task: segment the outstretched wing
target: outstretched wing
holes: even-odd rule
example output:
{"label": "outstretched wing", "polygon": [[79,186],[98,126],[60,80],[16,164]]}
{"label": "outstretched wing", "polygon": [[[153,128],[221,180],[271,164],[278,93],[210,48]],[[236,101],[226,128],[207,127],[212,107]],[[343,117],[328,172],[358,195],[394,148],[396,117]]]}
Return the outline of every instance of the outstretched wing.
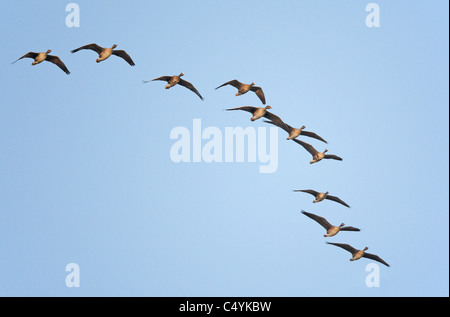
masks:
{"label": "outstretched wing", "polygon": [[350,206],[339,198],[335,196],[328,195],[327,194],[325,198],[339,203],[349,208],[350,208]]}
{"label": "outstretched wing", "polygon": [[255,86],[253,86],[249,89],[254,92],[255,92],[255,93],[259,98],[264,105],[266,104],[265,96],[263,91],[261,87]]}
{"label": "outstretched wing", "polygon": [[290,130],[291,132],[293,128],[287,124],[285,123],[280,119],[280,121],[272,121],[264,120],[264,122],[272,124],[277,126],[282,129],[288,133],[290,133]]}
{"label": "outstretched wing", "polygon": [[85,45],[76,49],[72,50],[71,53],[74,53],[80,51],[78,50],[88,49],[92,50],[98,53],[99,55],[103,50],[103,48],[98,45],[94,43],[90,43],[92,44]]}
{"label": "outstretched wing", "polygon": [[340,157],[336,155],[330,154],[326,154],[324,157],[324,159],[332,159],[341,161],[344,160]]}
{"label": "outstretched wing", "polygon": [[343,226],[345,227],[341,227],[340,230],[343,231],[362,231],[358,228],[357,228],[349,226]]}
{"label": "outstretched wing", "polygon": [[301,145],[314,157],[318,152],[313,146],[307,143],[297,139],[293,139],[291,140]]}
{"label": "outstretched wing", "polygon": [[243,106],[241,107],[226,109],[228,111],[237,110],[241,110],[249,112],[253,114],[256,110],[257,109],[258,109],[257,107],[247,106]]}
{"label": "outstretched wing", "polygon": [[313,138],[317,139],[325,143],[327,143],[327,141],[326,141],[321,137],[317,135],[317,134],[313,132],[307,131],[302,130],[301,135],[307,136]]}
{"label": "outstretched wing", "polygon": [[199,96],[202,101],[203,99],[203,98],[196,88],[195,89],[194,85],[189,82],[182,79],[180,79],[179,82],[179,84],[189,89],[195,93]]}
{"label": "outstretched wing", "polygon": [[320,193],[314,190],[308,189],[306,190],[294,190],[294,192],[303,192],[308,193],[314,196],[314,197],[318,197],[316,196]]}
{"label": "outstretched wing", "polygon": [[172,77],[173,76],[162,76],[151,80],[145,81],[142,82],[146,83],[152,81],[164,81],[168,82]]}
{"label": "outstretched wing", "polygon": [[351,253],[352,255],[356,253],[357,252],[359,251],[357,250],[351,246],[347,244],[339,243],[326,242],[327,244],[331,244],[339,247],[342,248],[347,251]]}
{"label": "outstretched wing", "polygon": [[389,267],[390,265],[378,256],[376,255],[364,252],[363,257],[365,257],[379,262]]}
{"label": "outstretched wing", "polygon": [[128,65],[135,66],[135,64],[129,55],[123,50],[114,50],[113,49],[112,54],[120,57],[130,64]]}
{"label": "outstretched wing", "polygon": [[36,57],[39,53],[32,52],[28,52],[28,53],[24,55],[15,61],[11,63],[13,64],[19,60],[25,58],[30,58],[35,59]]}
{"label": "outstretched wing", "polygon": [[216,89],[220,88],[227,85],[232,85],[234,87],[239,89],[239,88],[242,84],[242,83],[235,79],[233,80],[232,80],[221,85],[215,88]]}
{"label": "outstretched wing", "polygon": [[65,65],[58,56],[48,55],[46,56],[46,60],[56,65],[66,73],[67,75],[71,73],[70,72]]}
{"label": "outstretched wing", "polygon": [[302,210],[301,212],[305,215],[314,220],[327,230],[329,230],[332,226],[326,219],[320,216],[310,213],[307,212]]}

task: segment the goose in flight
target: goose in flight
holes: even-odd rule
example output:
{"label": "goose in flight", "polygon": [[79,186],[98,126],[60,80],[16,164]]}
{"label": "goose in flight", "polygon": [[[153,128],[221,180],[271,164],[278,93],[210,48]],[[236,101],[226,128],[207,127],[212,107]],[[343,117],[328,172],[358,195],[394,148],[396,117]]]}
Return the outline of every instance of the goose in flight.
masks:
{"label": "goose in flight", "polygon": [[303,192],[308,193],[314,196],[315,198],[313,202],[314,203],[320,202],[326,199],[334,201],[343,205],[349,208],[350,208],[350,206],[339,198],[335,196],[328,195],[329,192],[328,191],[324,193],[318,192],[314,190],[308,189],[304,190],[294,190],[294,192]]}
{"label": "goose in flight", "polygon": [[194,85],[189,82],[182,79],[181,80],[181,76],[184,76],[184,73],[180,73],[180,75],[168,76],[162,76],[148,81],[144,81],[142,82],[147,83],[151,81],[157,81],[155,80],[164,81],[168,82],[164,89],[169,89],[174,86],[178,84],[185,87],[189,89],[195,93],[199,96],[202,101],[204,99],[201,95],[194,86]]}
{"label": "goose in flight", "polygon": [[274,125],[275,125],[284,130],[288,133],[288,138],[287,136],[286,140],[294,139],[301,135],[317,139],[325,143],[328,143],[324,139],[315,133],[314,132],[304,131],[305,127],[304,125],[300,128],[294,128],[287,124],[278,117],[279,120],[274,120],[270,121],[266,120],[263,121]]}
{"label": "goose in flight", "polygon": [[250,120],[253,121],[257,120],[263,117],[267,118],[270,120],[278,118],[279,117],[275,115],[266,110],[268,109],[272,109],[272,107],[268,105],[269,106],[263,107],[243,106],[241,107],[226,109],[227,111],[240,110],[246,111],[249,112],[253,115]]}
{"label": "goose in flight", "polygon": [[25,58],[30,58],[34,59],[34,60],[31,65],[33,66],[38,64],[44,61],[48,61],[56,65],[68,75],[70,74],[70,72],[65,65],[58,56],[50,55],[48,54],[52,51],[50,50],[45,51],[47,52],[38,52],[40,53],[33,52],[29,52],[18,59],[11,64],[13,64],[19,60]]}
{"label": "goose in flight", "polygon": [[345,225],[346,224],[342,223],[338,226],[331,225],[325,218],[302,210],[301,212],[305,215],[314,220],[326,229],[326,233],[323,237],[330,237],[334,236],[341,231],[360,231],[360,229],[349,226],[345,226]]}
{"label": "goose in flight", "polygon": [[122,58],[132,66],[136,65],[135,64],[129,55],[123,50],[113,50],[118,46],[115,44],[110,48],[104,48],[94,43],[86,45],[73,50],[70,52],[73,53],[80,51],[78,50],[89,49],[95,51],[99,56],[96,60],[97,64],[98,63],[105,60],[111,56],[111,55],[115,55],[120,57]]}
{"label": "goose in flight", "polygon": [[379,257],[379,256],[365,252],[368,248],[369,247],[366,247],[362,250],[358,250],[347,244],[326,242],[327,244],[331,244],[339,247],[344,249],[352,254],[352,259],[351,257],[350,261],[355,261],[361,258],[362,257],[368,258],[372,260],[377,261],[389,267],[389,264]]}
{"label": "goose in flight", "polygon": [[266,104],[265,96],[261,87],[255,86],[255,83],[253,82],[250,84],[244,84],[235,79],[234,79],[219,86],[214,89],[218,90],[217,89],[227,85],[230,85],[238,89],[238,91],[236,94],[236,96],[242,95],[248,92],[249,91],[253,91],[259,98],[264,105]]}
{"label": "goose in flight", "polygon": [[297,139],[291,139],[295,142],[303,146],[313,157],[314,158],[310,161],[310,165],[311,164],[321,161],[323,159],[332,159],[342,161],[342,157],[341,159],[340,157],[335,155],[325,154],[328,150],[329,149],[325,149],[324,152],[320,152],[316,150],[313,146],[307,143]]}

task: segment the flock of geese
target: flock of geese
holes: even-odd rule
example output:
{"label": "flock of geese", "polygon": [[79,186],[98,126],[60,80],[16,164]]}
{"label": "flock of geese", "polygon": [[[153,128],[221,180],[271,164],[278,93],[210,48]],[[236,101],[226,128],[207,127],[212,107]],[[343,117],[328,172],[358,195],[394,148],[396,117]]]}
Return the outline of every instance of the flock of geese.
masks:
{"label": "flock of geese", "polygon": [[[313,132],[305,131],[305,126],[298,128],[294,128],[287,124],[278,116],[268,111],[273,108],[269,105],[262,107],[244,106],[235,108],[225,109],[229,111],[240,110],[252,113],[251,122],[264,117],[264,122],[274,125],[282,129],[288,133],[287,140],[292,140],[300,145],[311,154],[312,158],[310,164],[316,163],[324,159],[332,159],[342,161],[339,156],[331,154],[325,154],[328,150],[327,148],[322,152],[317,151],[312,145],[298,139],[299,136],[306,136],[327,143],[323,138]],[[117,45],[115,44],[110,48],[104,48],[94,43],[85,45],[71,51],[71,53],[75,53],[81,50],[90,50],[94,51],[98,54],[97,63],[101,62],[107,59],[112,55],[118,56],[127,62],[131,67],[135,65],[131,57],[123,50],[116,50]],[[50,55],[51,49],[45,52],[29,52],[12,63],[14,63],[24,58],[33,58],[32,66],[47,61],[56,65],[67,74],[71,74],[66,66],[58,56]],[[302,210],[303,214],[312,219],[322,226],[326,231],[325,237],[332,237],[336,235],[341,231],[361,231],[358,228],[347,226],[343,223],[338,226],[332,225],[323,217]],[[264,106],[266,103],[265,96],[261,87],[255,86],[254,81],[250,84],[245,84],[235,79],[218,86],[215,90],[228,85],[235,87],[238,91],[235,96],[243,95],[250,91],[254,92]],[[151,81],[167,81],[166,90],[176,85],[180,85],[192,91],[202,100],[205,100],[193,84],[181,78],[185,73],[180,73],[179,75],[169,76],[163,76],[143,82],[147,83]],[[353,254],[349,261],[354,261],[364,257],[381,263],[387,266],[390,265],[378,256],[366,252],[368,246],[361,250],[356,249],[347,244],[326,242],[327,243],[341,248]],[[315,199],[312,203],[318,203],[327,199],[338,203],[349,208],[351,207],[338,197],[330,195],[328,191],[324,193],[309,189],[293,191],[297,192],[303,192],[313,195]]]}

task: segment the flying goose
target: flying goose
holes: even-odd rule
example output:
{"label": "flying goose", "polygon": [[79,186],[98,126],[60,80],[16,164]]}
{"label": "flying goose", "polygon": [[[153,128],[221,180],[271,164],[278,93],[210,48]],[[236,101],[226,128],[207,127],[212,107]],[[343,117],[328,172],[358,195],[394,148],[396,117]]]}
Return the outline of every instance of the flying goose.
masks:
{"label": "flying goose", "polygon": [[88,49],[92,50],[98,53],[99,56],[96,61],[98,63],[105,60],[111,56],[112,54],[118,56],[122,58],[132,66],[136,65],[135,64],[129,55],[123,50],[113,50],[118,46],[115,44],[110,48],[104,48],[94,43],[93,43],[78,48],[71,51],[73,53],[80,51],[78,50]]}
{"label": "flying goose", "polygon": [[351,257],[350,261],[355,261],[361,258],[362,257],[368,258],[379,262],[389,267],[389,264],[387,263],[382,259],[379,256],[372,254],[364,252],[369,248],[367,247],[366,247],[362,250],[358,250],[347,244],[326,242],[327,244],[331,244],[337,246],[346,250],[352,254],[352,259]]}
{"label": "flying goose", "polygon": [[52,51],[50,49],[45,52],[38,52],[40,53],[33,52],[29,52],[18,59],[11,64],[13,64],[19,60],[25,58],[30,58],[34,59],[33,63],[31,65],[33,66],[38,64],[44,61],[45,60],[50,62],[56,65],[61,69],[69,76],[70,72],[65,65],[58,56],[51,55],[47,55]]}
{"label": "flying goose", "polygon": [[304,125],[300,128],[299,129],[291,127],[291,126],[287,124],[278,117],[279,120],[274,120],[270,121],[266,120],[263,121],[277,126],[281,128],[287,132],[289,136],[285,139],[287,140],[294,139],[301,135],[302,135],[317,139],[325,143],[327,143],[328,142],[313,132],[306,131],[302,130],[306,128]]}
{"label": "flying goose", "polygon": [[326,237],[330,237],[334,236],[341,231],[360,231],[360,229],[349,226],[345,226],[344,222],[343,224],[342,222],[340,226],[335,226],[330,224],[326,219],[322,217],[302,210],[301,212],[305,215],[314,220],[326,229],[327,233],[323,236]]}
{"label": "flying goose", "polygon": [[180,73],[180,75],[168,76],[162,76],[148,81],[144,81],[142,82],[147,83],[151,81],[155,81],[157,80],[164,81],[168,82],[164,89],[169,89],[174,86],[178,84],[183,86],[189,89],[195,93],[199,96],[202,101],[203,97],[201,95],[193,85],[189,82],[182,79],[181,80],[181,76],[184,76],[184,73]]}
{"label": "flying goose", "polygon": [[335,196],[328,195],[329,192],[321,193],[314,190],[308,189],[305,190],[294,190],[294,192],[303,192],[308,193],[314,196],[315,198],[313,202],[314,203],[320,202],[326,199],[334,201],[339,203],[349,208],[351,207],[339,198]]}
{"label": "flying goose", "polygon": [[324,154],[329,150],[325,148],[324,152],[320,152],[316,150],[313,146],[307,143],[297,139],[291,139],[295,142],[303,146],[313,157],[314,158],[310,161],[310,165],[311,164],[321,161],[323,159],[332,159],[342,161],[342,160],[343,159],[338,156],[334,155]]}
{"label": "flying goose", "polygon": [[267,109],[272,109],[272,107],[268,105],[269,106],[263,107],[243,106],[241,107],[226,109],[227,111],[240,110],[246,111],[252,113],[251,121],[254,121],[263,117],[270,119],[270,120],[278,118],[277,116],[267,111]]}
{"label": "flying goose", "polygon": [[251,90],[252,91],[256,94],[264,105],[266,104],[265,97],[262,88],[260,87],[255,86],[255,83],[253,82],[250,84],[244,84],[235,79],[221,85],[214,89],[218,90],[217,89],[227,85],[230,85],[238,89],[238,91],[236,94],[236,96],[242,95],[246,93]]}

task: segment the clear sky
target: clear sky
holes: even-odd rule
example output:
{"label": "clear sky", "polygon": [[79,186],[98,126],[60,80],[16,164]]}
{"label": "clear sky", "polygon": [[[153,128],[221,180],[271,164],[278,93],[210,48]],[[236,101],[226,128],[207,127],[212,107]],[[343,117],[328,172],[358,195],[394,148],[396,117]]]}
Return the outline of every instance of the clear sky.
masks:
{"label": "clear sky", "polygon": [[[380,27],[367,27],[366,1],[160,1],[76,1],[80,9],[80,27],[67,27],[66,1],[0,1],[1,32],[0,181],[0,296],[436,296],[449,296],[449,64],[448,1],[378,1]],[[193,161],[195,141],[202,148],[211,140],[192,140],[196,134],[214,132],[215,148],[225,158],[225,130],[237,127],[267,134],[267,148],[276,145],[277,166],[273,173],[261,173],[262,157],[257,155],[256,161],[208,162],[200,154],[200,162],[175,162],[170,153],[178,140],[170,138],[172,131],[189,131]],[[272,111],[295,128],[304,125],[327,140],[328,144],[303,136],[299,137],[320,150],[341,156],[343,161],[325,160],[310,166],[311,156],[299,145],[286,139],[286,132],[277,128],[276,142],[269,141],[269,125],[260,120],[251,123],[249,112],[223,110],[246,105],[262,106],[254,93],[236,97],[235,87],[214,88],[232,79],[261,86]],[[324,241],[346,243],[380,256],[392,266],[379,265],[379,287],[367,287],[371,259],[349,262],[351,254]],[[95,51],[80,51],[71,55],[71,50],[90,43],[126,50],[137,65],[132,67],[116,56],[97,64]],[[331,238],[323,238],[324,229],[300,213],[301,209],[323,216],[334,224],[343,223],[361,228],[361,232],[342,232]],[[11,63],[29,51],[41,52],[48,49],[61,58],[71,72],[69,76],[48,61],[32,67],[30,58]],[[204,101],[182,86],[164,90],[165,82],[141,83],[145,80],[182,73],[203,94]],[[296,189],[313,189],[338,196],[351,205],[350,209],[329,200],[313,205],[313,196],[292,191]],[[79,287],[68,287],[66,265],[75,262],[79,269]]]}

